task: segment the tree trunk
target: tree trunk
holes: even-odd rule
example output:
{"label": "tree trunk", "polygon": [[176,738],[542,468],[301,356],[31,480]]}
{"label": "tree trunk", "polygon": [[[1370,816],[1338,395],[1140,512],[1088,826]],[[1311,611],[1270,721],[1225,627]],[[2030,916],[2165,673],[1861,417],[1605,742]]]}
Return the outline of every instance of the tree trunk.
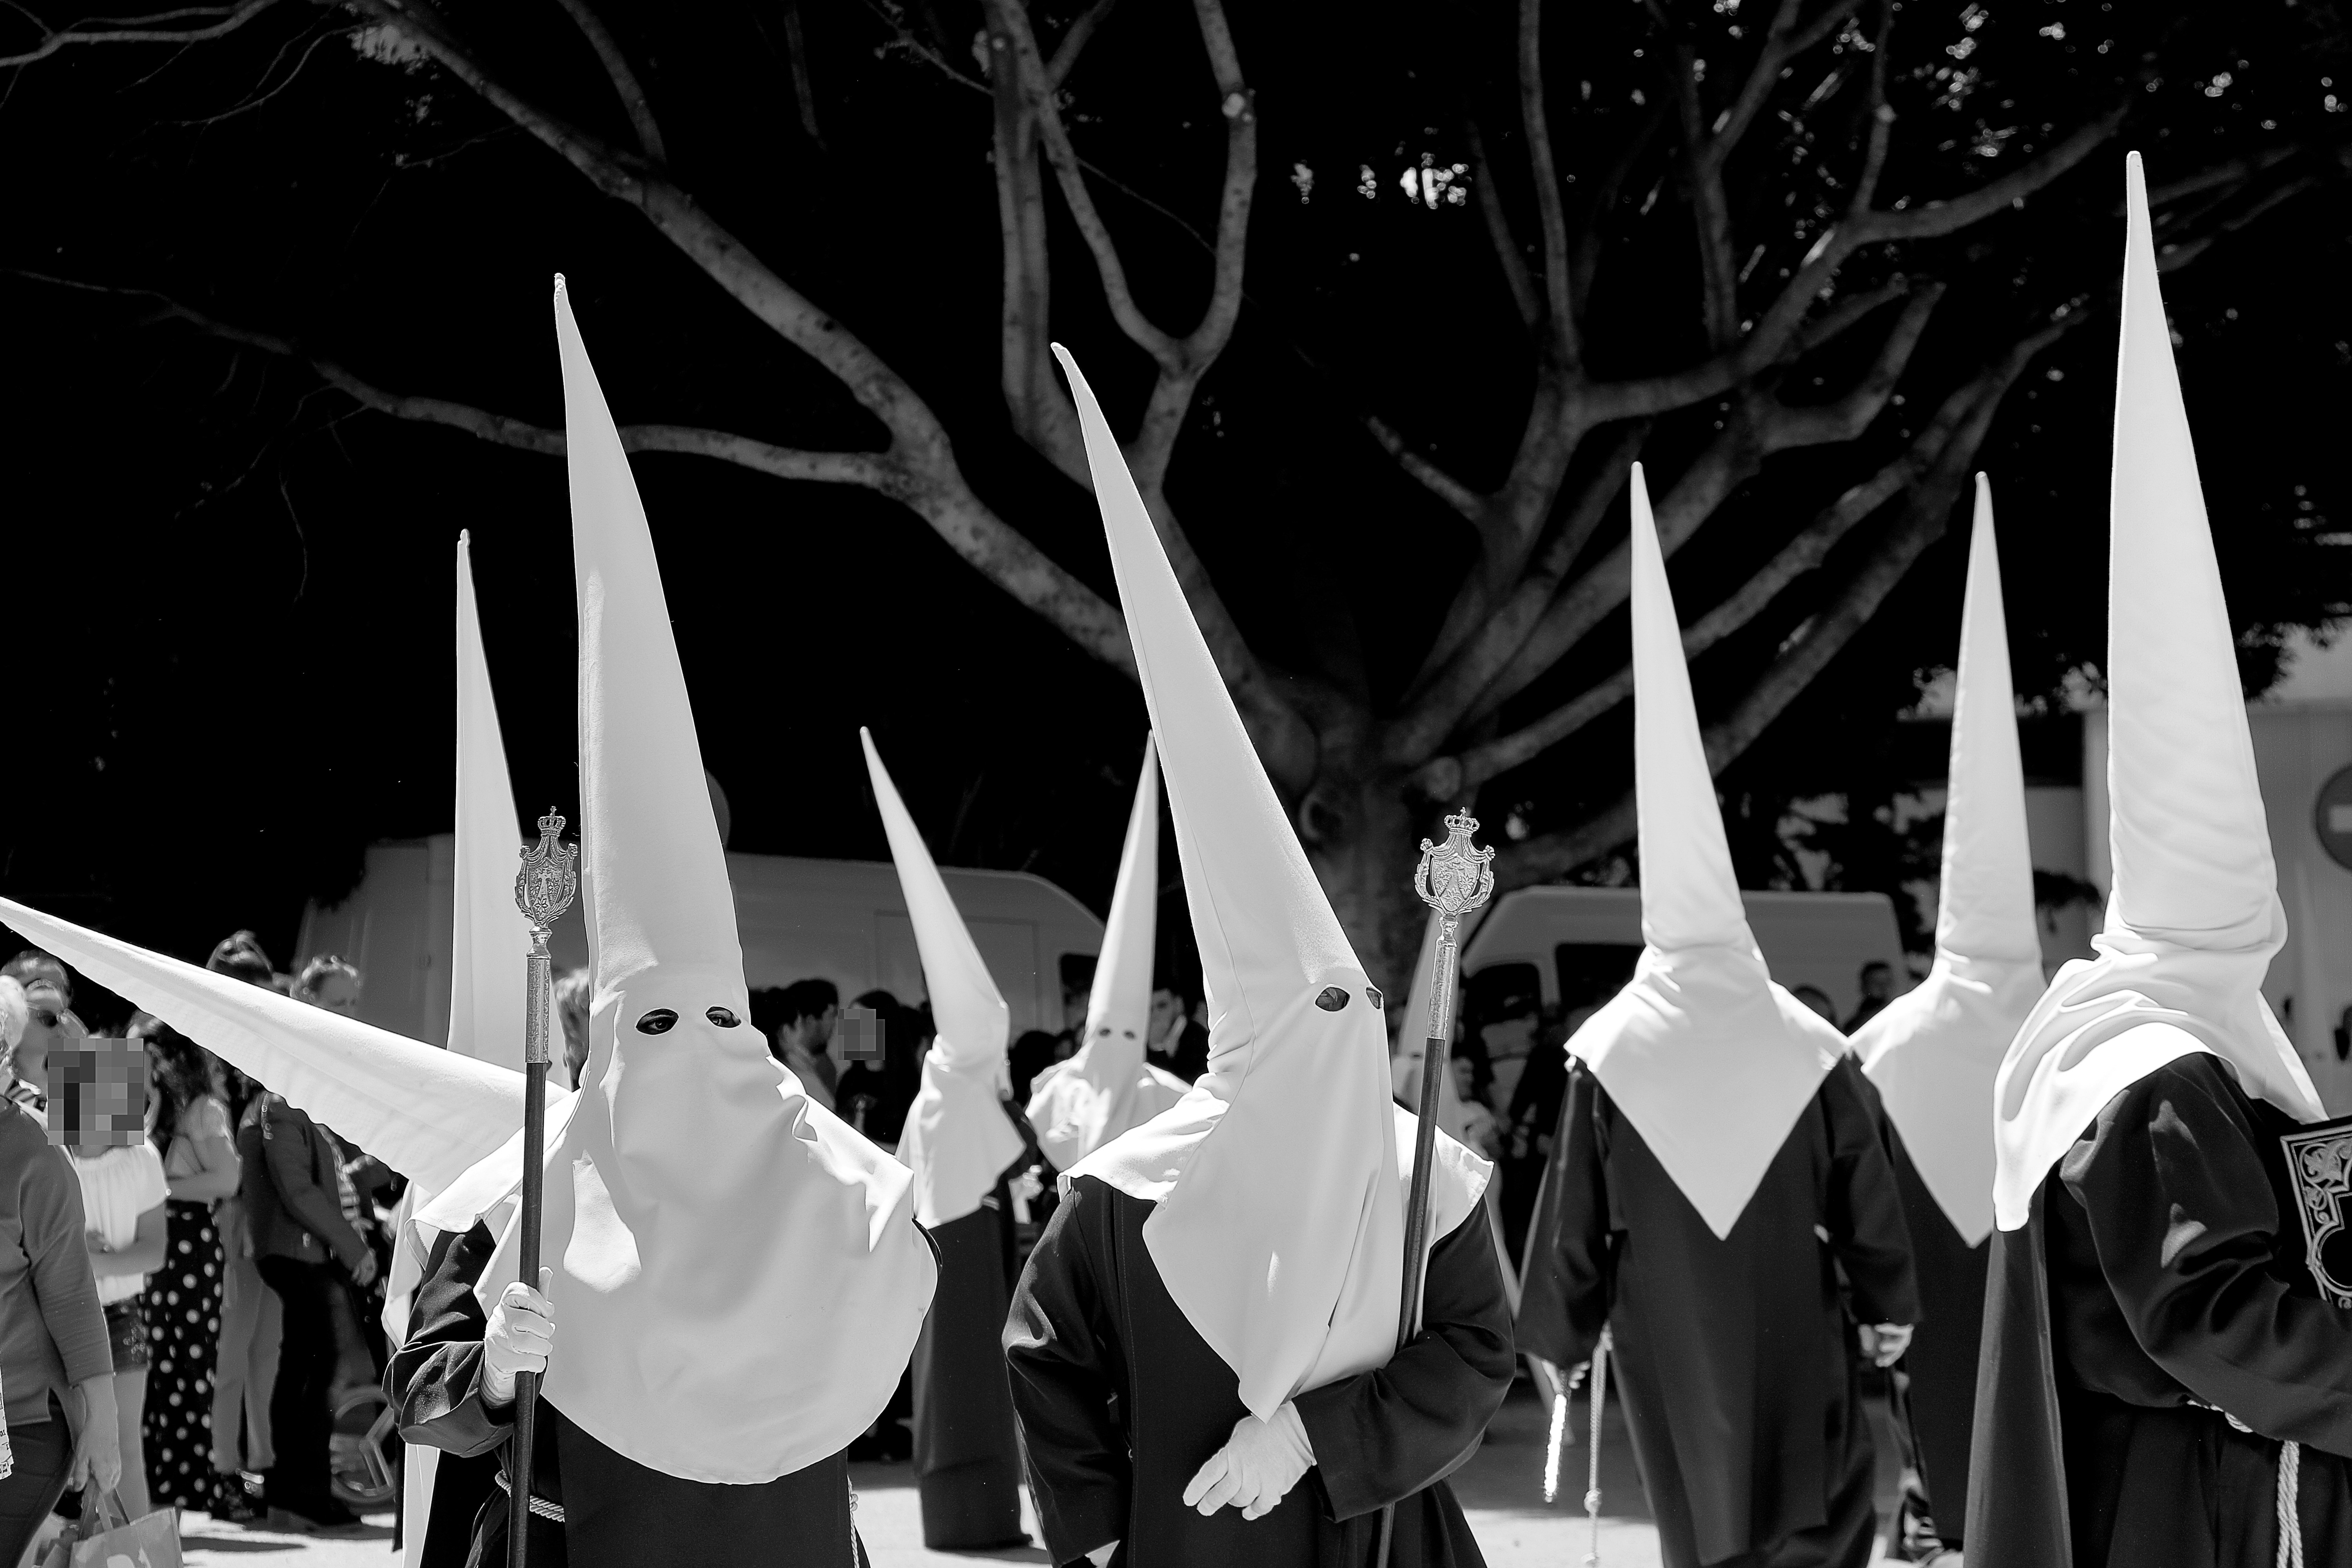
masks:
{"label": "tree trunk", "polygon": [[1381,763],[1374,741],[1375,719],[1368,709],[1350,703],[1313,714],[1319,748],[1314,780],[1294,807],[1294,821],[1309,860],[1357,956],[1384,996],[1391,1019],[1403,1008],[1424,932],[1427,910],[1412,887],[1423,811],[1407,796],[1405,772]]}

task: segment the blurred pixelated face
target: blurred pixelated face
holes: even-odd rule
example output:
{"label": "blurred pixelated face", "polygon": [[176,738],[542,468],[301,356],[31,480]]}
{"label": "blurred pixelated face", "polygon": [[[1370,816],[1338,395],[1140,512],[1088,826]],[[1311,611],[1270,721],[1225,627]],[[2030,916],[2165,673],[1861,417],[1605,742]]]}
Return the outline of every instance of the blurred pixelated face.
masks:
{"label": "blurred pixelated face", "polygon": [[1473,1097],[1475,1080],[1475,1064],[1468,1058],[1456,1056],[1449,1058],[1449,1064],[1454,1079],[1457,1095],[1465,1100]]}
{"label": "blurred pixelated face", "polygon": [[342,971],[329,971],[320,976],[308,999],[315,1005],[326,1010],[346,1016],[355,1016],[361,994],[360,987],[352,975]]}
{"label": "blurred pixelated face", "polygon": [[73,1048],[59,1048],[50,1055],[47,1131],[50,1142],[92,1155],[112,1146],[135,1144],[144,1138],[149,1071],[147,1054],[140,1041],[90,1037]]}
{"label": "blurred pixelated face", "polygon": [[1150,1016],[1150,1034],[1154,1040],[1164,1037],[1181,1016],[1182,1010],[1181,998],[1171,990],[1161,988],[1154,991],[1151,998]]}

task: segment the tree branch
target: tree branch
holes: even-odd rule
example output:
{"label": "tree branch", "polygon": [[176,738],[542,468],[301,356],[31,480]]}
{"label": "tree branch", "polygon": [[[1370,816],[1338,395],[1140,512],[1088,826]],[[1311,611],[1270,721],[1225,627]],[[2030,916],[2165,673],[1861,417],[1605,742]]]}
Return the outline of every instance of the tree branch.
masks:
{"label": "tree branch", "polygon": [[[645,156],[656,164],[667,164],[667,159],[662,136],[641,84],[622,48],[587,0],[558,0],[594,51],[624,108]],[[798,21],[796,11],[788,18],[788,26],[797,43]],[[803,105],[804,116],[813,106]]]}
{"label": "tree branch", "polygon": [[1045,70],[1051,86],[1057,90],[1063,86],[1088,42],[1117,4],[1117,0],[1097,0],[1074,21],[1065,34]]}
{"label": "tree branch", "polygon": [[1729,216],[1720,178],[1720,164],[1711,153],[1700,100],[1695,49],[1679,38],[1672,45],[1672,80],[1683,131],[1684,176],[1691,206],[1695,242],[1699,262],[1703,323],[1710,350],[1720,353],[1738,338],[1739,327],[1736,260],[1732,253]]}
{"label": "tree branch", "polygon": [[1408,693],[1407,710],[1387,726],[1381,740],[1383,752],[1392,762],[1407,766],[1428,756],[1460,721],[1464,712],[1525,641],[1622,488],[1647,433],[1646,424],[1629,425],[1533,562],[1528,572],[1496,612],[1467,626],[1433,668],[1436,672]]}
{"label": "tree branch", "polygon": [[[93,19],[100,25],[93,29],[79,24],[62,29],[49,29],[19,7],[19,13],[44,28],[41,39],[31,50],[0,58],[0,68],[30,65],[78,45],[158,43],[185,45],[218,38],[234,32],[277,4],[278,0],[247,0],[232,5],[183,7],[133,17]],[[177,21],[205,24],[184,28],[167,26]]]}
{"label": "tree branch", "polygon": [[[2041,351],[2086,318],[2085,312],[2073,311],[2014,345],[2004,360],[1962,391],[1975,395],[1888,535],[1868,559],[1857,566],[1834,605],[1800,627],[1776,659],[1726,719],[1706,731],[1704,743],[1711,772],[1718,772],[1745,751],[1868,621],[1920,554],[1944,532],[1963,480],[2010,385]],[[1627,840],[1636,822],[1631,791],[1616,804],[1578,826],[1511,846],[1497,861],[1497,888],[1557,878]]]}
{"label": "tree branch", "polygon": [[1405,473],[1465,519],[1476,524],[1483,517],[1486,500],[1412,448],[1396,430],[1379,416],[1364,415],[1361,422],[1377,443]]}
{"label": "tree branch", "polygon": [[1552,351],[1562,366],[1575,366],[1580,354],[1576,318],[1572,308],[1566,222],[1548,120],[1541,56],[1540,22],[1541,0],[1520,0],[1517,36],[1517,74],[1522,114],[1543,241],[1545,300]]}
{"label": "tree branch", "polygon": [[1475,192],[1488,235],[1523,326],[1532,330],[1542,318],[1544,307],[1537,294],[1524,256],[1520,253],[1496,186],[1495,173],[1475,119],[1465,119],[1465,134],[1472,158]]}

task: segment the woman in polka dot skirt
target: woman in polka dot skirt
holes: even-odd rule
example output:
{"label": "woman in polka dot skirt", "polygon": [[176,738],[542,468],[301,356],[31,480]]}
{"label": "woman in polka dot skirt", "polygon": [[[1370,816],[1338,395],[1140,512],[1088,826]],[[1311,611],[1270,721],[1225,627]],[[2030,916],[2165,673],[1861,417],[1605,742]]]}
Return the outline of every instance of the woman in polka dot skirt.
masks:
{"label": "woman in polka dot skirt", "polygon": [[216,1064],[210,1054],[159,1020],[142,1016],[132,1031],[147,1044],[157,1091],[156,1140],[163,1147],[169,1188],[164,1265],[151,1276],[142,1307],[152,1362],[144,1415],[145,1453],[152,1506],[214,1509],[210,1429],[215,1348],[220,1324],[225,1265],[213,1206],[237,1191],[240,1171],[227,1110],[215,1079]]}

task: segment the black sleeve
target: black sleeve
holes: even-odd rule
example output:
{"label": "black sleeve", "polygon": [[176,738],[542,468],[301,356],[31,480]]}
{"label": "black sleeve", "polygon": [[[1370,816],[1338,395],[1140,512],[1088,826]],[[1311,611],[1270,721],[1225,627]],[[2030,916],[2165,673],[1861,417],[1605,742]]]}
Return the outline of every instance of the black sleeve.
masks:
{"label": "black sleeve", "polygon": [[485,1407],[479,1393],[487,1317],[474,1292],[496,1249],[488,1228],[478,1223],[465,1234],[444,1233],[436,1240],[412,1308],[410,1336],[392,1356],[385,1375],[386,1395],[396,1412],[401,1437],[467,1458],[499,1448],[512,1432],[512,1405],[495,1412]]}
{"label": "black sleeve", "polygon": [[1911,1240],[1890,1158],[1871,1105],[1872,1092],[1851,1058],[1842,1056],[1816,1093],[1827,1127],[1831,1162],[1823,1217],[1831,1247],[1846,1272],[1857,1316],[1867,1323],[1913,1324],[1920,1321],[1921,1310]]}
{"label": "black sleeve", "polygon": [[[2065,1187],[2087,1217],[2102,1271],[2140,1347],[2193,1395],[2231,1414],[2267,1438],[2299,1440],[2331,1454],[2352,1454],[2352,1316],[2305,1289],[2291,1289],[2273,1269],[2283,1225],[2298,1223],[2281,1214],[2263,1161],[2284,1159],[2275,1138],[2258,1133],[2214,1058],[2198,1052],[2158,1069],[2108,1103],[2088,1137],[2072,1149],[2058,1168]],[[2299,1237],[2284,1250],[2300,1253]]]}
{"label": "black sleeve", "polygon": [[1530,1273],[1524,1283],[1517,1331],[1519,1347],[1564,1369],[1589,1360],[1607,1321],[1612,1294],[1611,1212],[1600,1123],[1604,1102],[1595,1078],[1579,1063],[1570,1074],[1528,1254]]}
{"label": "black sleeve", "polygon": [[1105,1189],[1090,1177],[1075,1183],[1048,1222],[1018,1280],[1003,1337],[1013,1403],[1021,1425],[1032,1489],[1052,1560],[1066,1563],[1123,1537],[1128,1528],[1132,1474],[1126,1439],[1113,1415],[1121,1382],[1106,1296],[1118,1287],[1097,1268],[1105,1227],[1116,1222]]}
{"label": "black sleeve", "polygon": [[1383,1366],[1299,1394],[1294,1401],[1315,1454],[1315,1475],[1329,1517],[1343,1521],[1415,1494],[1452,1472],[1477,1450],[1486,1426],[1508,1392],[1515,1364],[1510,1310],[1494,1247],[1491,1225],[1483,1205],[1474,1205],[1471,1214],[1432,1250],[1424,1291],[1423,1329]]}

